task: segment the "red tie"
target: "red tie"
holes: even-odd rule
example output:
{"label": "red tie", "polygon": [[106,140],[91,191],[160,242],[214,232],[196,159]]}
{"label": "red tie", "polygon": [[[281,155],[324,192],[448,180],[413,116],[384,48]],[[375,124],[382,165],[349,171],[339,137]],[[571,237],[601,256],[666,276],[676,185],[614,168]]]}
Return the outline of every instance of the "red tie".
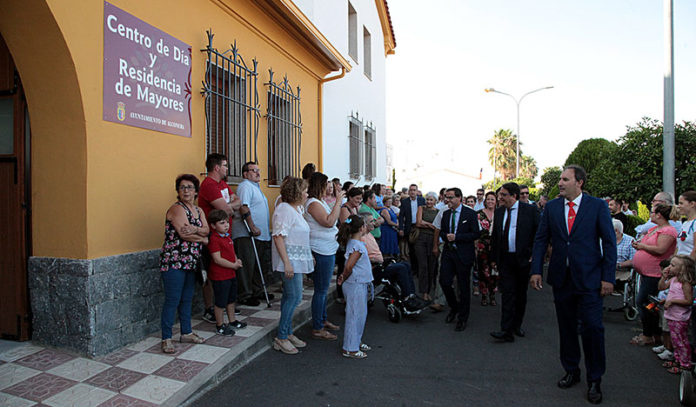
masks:
{"label": "red tie", "polygon": [[574,209],[575,203],[571,201],[567,203],[569,207],[567,223],[568,223],[568,231],[569,235],[572,230],[573,225],[576,215],[576,213]]}

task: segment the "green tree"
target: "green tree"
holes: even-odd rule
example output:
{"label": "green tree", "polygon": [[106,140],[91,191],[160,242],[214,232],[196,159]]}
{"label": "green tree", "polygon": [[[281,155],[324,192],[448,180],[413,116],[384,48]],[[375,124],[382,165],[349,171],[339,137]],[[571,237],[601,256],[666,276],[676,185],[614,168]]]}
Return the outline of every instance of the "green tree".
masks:
{"label": "green tree", "polygon": [[582,140],[568,157],[564,166],[575,164],[582,166],[587,171],[587,182],[584,189],[596,196],[602,196],[613,195],[613,192],[605,187],[608,181],[607,178],[612,177],[613,171],[610,170],[613,164],[612,160],[618,144],[601,138]]}
{"label": "green tree", "polygon": [[[619,139],[619,146],[612,159],[614,172],[612,179],[606,181],[619,198],[635,201],[650,202],[655,193],[662,190],[663,143],[663,127],[661,122],[655,119],[643,118],[637,125],[627,128],[627,133]],[[693,164],[693,158],[696,154],[696,126],[691,122],[684,122],[675,124],[675,186],[677,194],[688,189],[696,187],[696,168]]]}
{"label": "green tree", "polygon": [[543,185],[543,190],[542,188],[541,193],[550,197],[550,193],[553,187],[557,186],[560,179],[560,175],[562,171],[560,167],[555,166],[546,168],[541,176],[540,181]]}
{"label": "green tree", "polygon": [[534,179],[538,173],[538,169],[536,161],[533,157],[525,155],[521,155],[520,160],[520,177],[525,178]]}
{"label": "green tree", "polygon": [[496,181],[491,180],[483,184],[483,188],[487,191],[494,191],[500,187],[504,184],[508,182],[514,182],[520,185],[527,185],[530,189],[530,195],[532,190],[536,185],[532,179],[524,177],[519,178],[515,178],[508,180],[497,179]]}
{"label": "green tree", "polygon": [[486,142],[491,146],[488,155],[489,161],[494,168],[494,172],[500,173],[502,179],[507,180],[514,178],[516,170],[516,149],[517,137],[513,135],[511,130],[507,129],[500,129],[494,133],[493,137]]}

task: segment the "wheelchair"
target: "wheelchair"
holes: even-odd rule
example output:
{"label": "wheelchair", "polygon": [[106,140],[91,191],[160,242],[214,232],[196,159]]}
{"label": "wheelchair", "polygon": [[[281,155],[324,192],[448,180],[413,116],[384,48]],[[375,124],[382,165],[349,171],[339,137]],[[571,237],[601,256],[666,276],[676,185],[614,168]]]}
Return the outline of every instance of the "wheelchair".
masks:
{"label": "wheelchair", "polygon": [[608,311],[613,312],[618,312],[622,311],[626,320],[629,321],[633,321],[637,319],[639,314],[639,310],[636,299],[640,282],[640,276],[634,269],[630,269],[630,274],[627,280],[620,280],[625,282],[622,298],[622,305],[617,308],[609,308]]}
{"label": "wheelchair", "polygon": [[422,309],[408,309],[403,295],[402,289],[398,283],[396,277],[390,278],[384,276],[386,268],[390,265],[396,263],[394,259],[390,259],[381,264],[373,264],[372,270],[374,279],[373,283],[375,291],[374,300],[369,301],[368,306],[372,306],[375,300],[380,300],[384,305],[387,312],[388,319],[394,323],[398,323],[406,315],[416,315],[421,313]]}

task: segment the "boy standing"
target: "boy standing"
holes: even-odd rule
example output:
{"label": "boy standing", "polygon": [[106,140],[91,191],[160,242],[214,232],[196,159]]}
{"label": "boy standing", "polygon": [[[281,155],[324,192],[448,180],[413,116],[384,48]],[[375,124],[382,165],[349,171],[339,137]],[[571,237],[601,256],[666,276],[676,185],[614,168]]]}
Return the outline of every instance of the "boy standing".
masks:
{"label": "boy standing", "polygon": [[[208,247],[211,257],[210,269],[208,276],[212,283],[214,295],[214,310],[217,334],[230,336],[235,334],[234,328],[240,329],[246,327],[246,323],[237,321],[235,317],[235,304],[237,296],[237,289],[236,270],[242,267],[242,261],[236,257],[232,239],[229,234],[229,216],[224,210],[211,210],[208,216],[212,231],[209,241]],[[226,308],[229,324],[224,324],[224,314]]]}

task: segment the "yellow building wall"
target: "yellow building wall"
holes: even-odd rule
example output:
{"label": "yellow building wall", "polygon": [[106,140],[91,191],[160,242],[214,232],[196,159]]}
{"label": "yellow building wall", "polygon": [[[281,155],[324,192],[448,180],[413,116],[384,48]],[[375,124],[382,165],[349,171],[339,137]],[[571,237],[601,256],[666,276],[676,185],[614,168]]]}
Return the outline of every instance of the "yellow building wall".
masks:
{"label": "yellow building wall", "polygon": [[[69,144],[62,146],[65,156],[55,156],[55,144],[64,130],[62,125],[49,129],[42,123],[32,123],[34,134],[32,177],[34,194],[40,195],[43,187],[53,196],[51,200],[36,199],[34,203],[34,256],[92,258],[157,248],[162,245],[165,211],[175,200],[174,179],[180,173],[200,174],[205,171],[205,130],[204,99],[200,92],[205,71],[206,57],[202,50],[207,44],[206,30],[210,28],[215,35],[213,45],[223,52],[235,41],[247,64],[257,57],[259,74],[258,90],[262,116],[259,121],[258,153],[263,179],[267,168],[266,83],[269,79],[268,69],[273,68],[277,83],[286,73],[293,87],[302,89],[301,111],[303,127],[301,162],[317,162],[320,149],[318,138],[319,79],[330,71],[315,58],[307,47],[250,1],[232,0],[152,0],[113,0],[112,4],[192,46],[192,137],[188,138],[109,122],[102,120],[103,6],[102,1],[46,0],[74,64],[82,105],[86,138],[84,146]],[[75,200],[85,199],[84,205],[76,207],[76,213],[56,219],[52,199],[65,197]],[[72,183],[69,174],[51,174],[51,162],[67,160],[66,171],[76,168],[77,181]],[[278,188],[269,188],[264,179],[261,184],[271,203],[277,194]],[[51,131],[57,136],[49,142],[40,134]],[[52,102],[61,103],[60,94],[52,95]],[[86,172],[86,180],[79,177],[80,169]],[[35,26],[36,35],[41,35],[41,27]],[[26,83],[27,93],[31,93],[31,83]],[[58,182],[61,189],[48,184]],[[61,76],[53,79],[60,84]],[[31,110],[33,101],[28,98]]]}

